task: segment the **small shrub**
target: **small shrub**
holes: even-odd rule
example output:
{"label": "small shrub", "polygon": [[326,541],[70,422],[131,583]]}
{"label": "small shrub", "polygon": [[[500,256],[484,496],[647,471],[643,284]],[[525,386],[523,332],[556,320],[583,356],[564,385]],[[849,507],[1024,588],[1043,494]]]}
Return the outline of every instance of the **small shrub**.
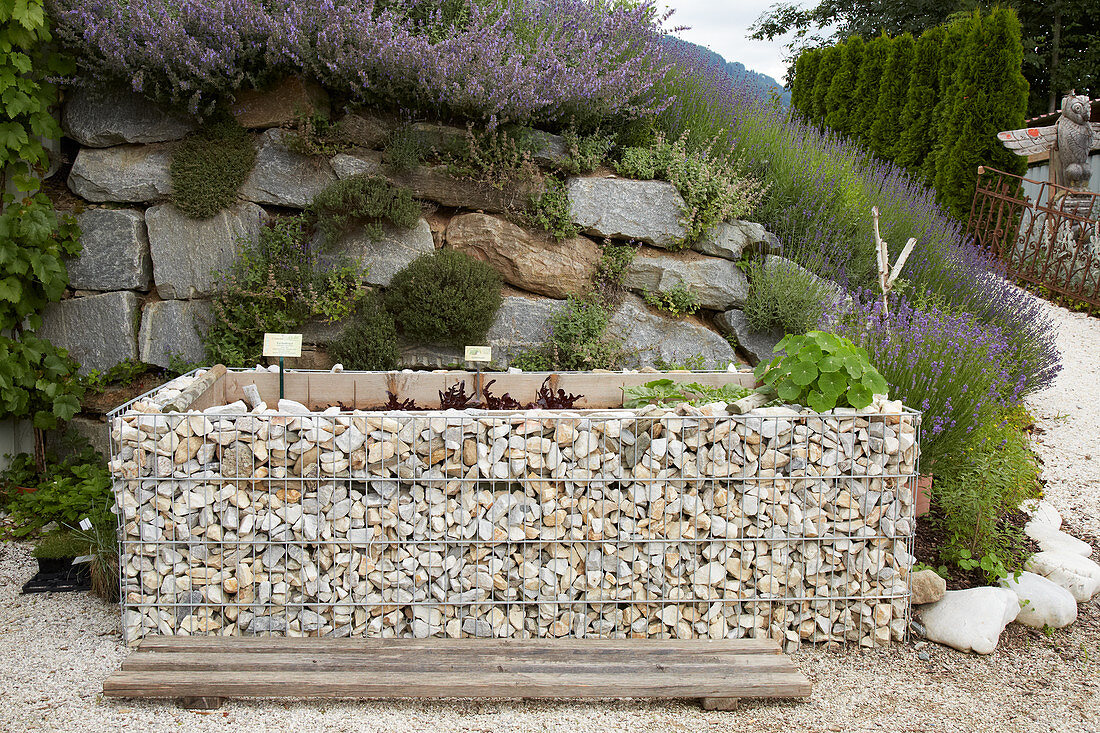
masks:
{"label": "small shrub", "polygon": [[647,304],[676,317],[694,314],[699,308],[698,300],[695,294],[681,284],[669,290],[665,291],[652,292],[647,289],[643,293],[643,298]]}
{"label": "small shrub", "polygon": [[542,173],[534,159],[534,154],[538,148],[538,141],[529,128],[512,126],[491,129],[485,132],[475,132],[472,126],[467,129],[466,143],[441,152],[453,175],[486,184],[502,191],[510,187],[517,187],[532,195],[540,188]]}
{"label": "small shrub", "polygon": [[601,258],[597,265],[593,280],[596,291],[604,302],[617,303],[621,299],[622,291],[622,280],[634,259],[638,250],[637,245],[615,243],[610,240],[605,240],[601,245]]}
{"label": "small shrub", "polygon": [[411,228],[420,220],[421,208],[409,189],[394,184],[383,177],[364,174],[359,174],[332,183],[315,197],[311,210],[317,220],[317,224],[329,244],[333,244],[354,225],[362,225],[372,240],[379,241],[384,235],[383,223],[388,222],[399,228]]}
{"label": "small shrub", "polygon": [[571,130],[563,134],[567,152],[567,158],[555,166],[562,173],[568,175],[580,175],[592,172],[605,162],[614,145],[612,137],[603,135],[598,132],[591,135],[580,135]]}
{"label": "small shrub", "polygon": [[233,119],[226,115],[217,118],[186,137],[174,151],[170,168],[174,203],[183,213],[196,218],[208,218],[236,204],[238,191],[248,177],[255,163],[256,152],[248,133]]}
{"label": "small shrub", "polygon": [[334,361],[343,364],[347,369],[378,371],[395,369],[399,362],[396,327],[392,316],[384,308],[378,297],[372,294],[361,302],[350,325],[343,330],[337,339],[328,344],[327,350]]}
{"label": "small shrub", "polygon": [[[103,459],[87,444],[83,450],[61,461],[47,461],[45,473],[38,473],[33,456],[25,454],[15,456],[6,470],[0,474],[0,482],[4,487],[4,502],[14,528],[11,532],[18,537],[24,537],[32,534],[51,522],[68,527],[76,527],[84,517],[94,522],[113,523],[115,518],[109,511],[115,500],[111,490],[111,480]],[[34,488],[33,492],[16,491],[15,487]]]}
{"label": "small shrub", "polygon": [[544,346],[520,355],[513,360],[513,365],[528,371],[560,370],[579,371],[601,368],[606,369],[616,368],[622,360],[623,350],[621,342],[606,335],[606,329],[611,317],[610,309],[599,300],[574,297],[569,298],[567,305],[550,318],[550,338]]}
{"label": "small shrub", "polygon": [[127,359],[103,371],[94,369],[78,378],[86,393],[97,394],[101,393],[109,386],[128,386],[132,384],[139,378],[154,368],[148,364],[132,359]]}
{"label": "small shrub", "polygon": [[386,139],[383,150],[383,160],[388,169],[395,173],[404,173],[414,170],[427,156],[429,151],[425,146],[422,138],[414,133],[410,126],[404,125],[394,130]]}
{"label": "small shrub", "polygon": [[787,335],[776,346],[776,352],[785,352],[785,356],[777,356],[771,363],[761,363],[756,369],[756,375],[785,402],[806,405],[818,412],[825,412],[839,406],[849,406],[859,409],[869,406],[875,394],[886,394],[887,383],[871,364],[865,350],[856,346],[846,338],[818,331],[812,331],[802,335]]}
{"label": "small shrub", "polygon": [[763,197],[765,189],[759,182],[740,173],[734,164],[712,155],[709,150],[689,150],[684,136],[671,144],[659,134],[651,147],[624,149],[621,160],[615,166],[619,174],[638,179],[659,179],[668,181],[676,187],[685,201],[682,220],[686,230],[684,245],[689,245],[718,223],[730,219],[741,219],[750,214]]}
{"label": "small shrub", "polygon": [[546,177],[544,190],[531,196],[527,212],[525,217],[530,224],[549,233],[555,240],[560,241],[578,235],[579,229],[572,220],[569,201],[565,186],[561,181],[553,177]]}
{"label": "small shrub", "polygon": [[460,346],[481,343],[492,324],[502,301],[500,277],[491,266],[454,250],[442,249],[419,257],[393,278],[385,296],[386,305],[404,333],[419,341]]}
{"label": "small shrub", "polygon": [[299,113],[296,117],[295,131],[286,137],[286,146],[289,150],[305,155],[331,157],[349,148],[349,144],[341,135],[340,122],[333,122],[325,115],[319,112],[308,114]]}
{"label": "small shrub", "polygon": [[219,292],[212,301],[212,321],[203,338],[209,361],[230,366],[246,366],[262,360],[262,342],[264,332],[296,332],[310,317],[319,317],[331,323],[349,316],[362,296],[362,273],[357,266],[341,261],[326,267],[321,265],[316,253],[309,249],[304,217],[294,216],[277,219],[262,228],[258,242],[246,245],[228,272],[219,274]]}
{"label": "small shrub", "polygon": [[782,329],[783,333],[802,334],[820,327],[827,308],[837,297],[836,289],[797,265],[787,260],[773,260],[769,258],[757,258],[749,263],[747,270],[750,287],[744,310],[750,326],[755,331],[765,331],[775,328]]}

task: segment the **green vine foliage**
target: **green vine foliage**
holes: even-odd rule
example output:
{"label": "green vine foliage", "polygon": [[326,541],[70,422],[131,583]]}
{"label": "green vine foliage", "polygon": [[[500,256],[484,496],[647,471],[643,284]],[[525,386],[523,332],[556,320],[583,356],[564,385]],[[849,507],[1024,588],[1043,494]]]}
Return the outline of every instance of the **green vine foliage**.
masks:
{"label": "green vine foliage", "polygon": [[[59,138],[61,132],[50,110],[58,101],[57,89],[47,80],[69,72],[70,62],[47,48],[51,40],[42,0],[0,0],[0,105],[4,110],[0,128],[0,163],[3,212],[0,216],[0,335],[0,417],[20,419],[32,418],[36,428],[47,429],[73,416],[79,408],[80,387],[72,377],[76,366],[65,352],[31,333],[42,324],[38,311],[61,298],[69,277],[62,258],[80,252],[79,229],[72,217],[57,213],[47,195],[37,191],[40,175],[50,163],[42,140]],[[7,193],[9,183],[22,197]]]}

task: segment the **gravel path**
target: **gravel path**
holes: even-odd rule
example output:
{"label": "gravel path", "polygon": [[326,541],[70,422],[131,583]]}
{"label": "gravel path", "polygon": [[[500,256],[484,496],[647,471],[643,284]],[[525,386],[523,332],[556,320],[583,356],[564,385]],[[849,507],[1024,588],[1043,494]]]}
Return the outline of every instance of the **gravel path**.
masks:
{"label": "gravel path", "polygon": [[[1013,624],[1006,631],[994,656],[980,657],[918,642],[878,650],[806,648],[793,656],[815,685],[809,702],[745,702],[737,712],[703,712],[692,703],[467,701],[357,702],[231,702],[214,712],[183,711],[172,704],[106,700],[99,694],[103,680],[119,666],[126,653],[120,642],[118,610],[84,594],[19,596],[18,589],[34,572],[28,544],[2,543],[0,551],[0,733],[20,731],[356,731],[617,731],[986,731],[1100,731],[1100,599],[1080,606],[1078,623],[1050,636]],[[1047,496],[1063,514],[1066,529],[1100,548],[1100,321],[1051,306],[1066,364],[1055,386],[1031,402],[1040,429],[1037,445],[1043,461]]]}

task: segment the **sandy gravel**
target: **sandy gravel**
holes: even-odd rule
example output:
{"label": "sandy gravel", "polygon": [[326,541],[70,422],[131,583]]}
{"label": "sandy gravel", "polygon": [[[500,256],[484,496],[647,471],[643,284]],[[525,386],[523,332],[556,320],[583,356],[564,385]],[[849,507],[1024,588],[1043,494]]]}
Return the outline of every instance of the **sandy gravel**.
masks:
{"label": "sandy gravel", "polygon": [[[815,685],[809,702],[750,702],[733,712],[703,712],[691,703],[466,701],[352,702],[231,702],[211,713],[184,711],[172,704],[106,700],[99,694],[103,680],[119,666],[127,651],[121,646],[118,610],[82,594],[19,596],[19,586],[34,573],[29,545],[3,543],[0,552],[0,731],[356,731],[555,731],[913,731],[1100,731],[1100,599],[1080,606],[1078,623],[1049,637],[1014,624],[1003,634],[1000,647],[992,657],[979,657],[916,641],[879,650],[807,648],[793,656]],[[1067,367],[1054,387],[1031,401],[1042,434],[1037,437],[1049,498],[1064,515],[1066,529],[1100,547],[1100,321],[1052,307]]]}

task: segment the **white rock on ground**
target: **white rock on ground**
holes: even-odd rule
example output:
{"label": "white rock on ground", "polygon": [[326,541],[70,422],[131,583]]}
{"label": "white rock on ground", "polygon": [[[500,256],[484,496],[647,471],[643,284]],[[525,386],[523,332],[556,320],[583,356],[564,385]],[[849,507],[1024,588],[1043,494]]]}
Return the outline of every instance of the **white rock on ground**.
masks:
{"label": "white rock on ground", "polygon": [[1043,551],[1033,555],[1025,564],[1027,570],[1044,576],[1069,591],[1078,602],[1088,602],[1100,589],[1100,565],[1089,559],[1073,553]]}
{"label": "white rock on ground", "polygon": [[1032,519],[1028,524],[1043,525],[1055,530],[1059,529],[1062,523],[1062,519],[1057,509],[1046,500],[1027,500],[1021,504],[1019,508]]}
{"label": "white rock on ground", "polygon": [[1039,545],[1041,550],[1052,552],[1062,552],[1089,557],[1093,551],[1092,546],[1085,542],[1069,534],[1054,528],[1050,525],[1032,520],[1025,527],[1025,534]]}
{"label": "white rock on ground", "polygon": [[1077,617],[1077,604],[1072,594],[1062,587],[1042,576],[1026,571],[1015,577],[1002,578],[1000,582],[1001,587],[1011,590],[1018,598],[1021,605],[1019,613],[1015,619],[1017,623],[1036,628],[1049,627],[1062,628],[1074,622]]}
{"label": "white rock on ground", "polygon": [[952,647],[961,651],[973,651],[980,654],[991,654],[996,647],[1001,633],[1007,625],[1016,618],[1020,608],[1016,593],[1002,588],[981,587],[947,592],[942,599],[921,609],[921,622],[926,630],[926,637],[932,641]]}

